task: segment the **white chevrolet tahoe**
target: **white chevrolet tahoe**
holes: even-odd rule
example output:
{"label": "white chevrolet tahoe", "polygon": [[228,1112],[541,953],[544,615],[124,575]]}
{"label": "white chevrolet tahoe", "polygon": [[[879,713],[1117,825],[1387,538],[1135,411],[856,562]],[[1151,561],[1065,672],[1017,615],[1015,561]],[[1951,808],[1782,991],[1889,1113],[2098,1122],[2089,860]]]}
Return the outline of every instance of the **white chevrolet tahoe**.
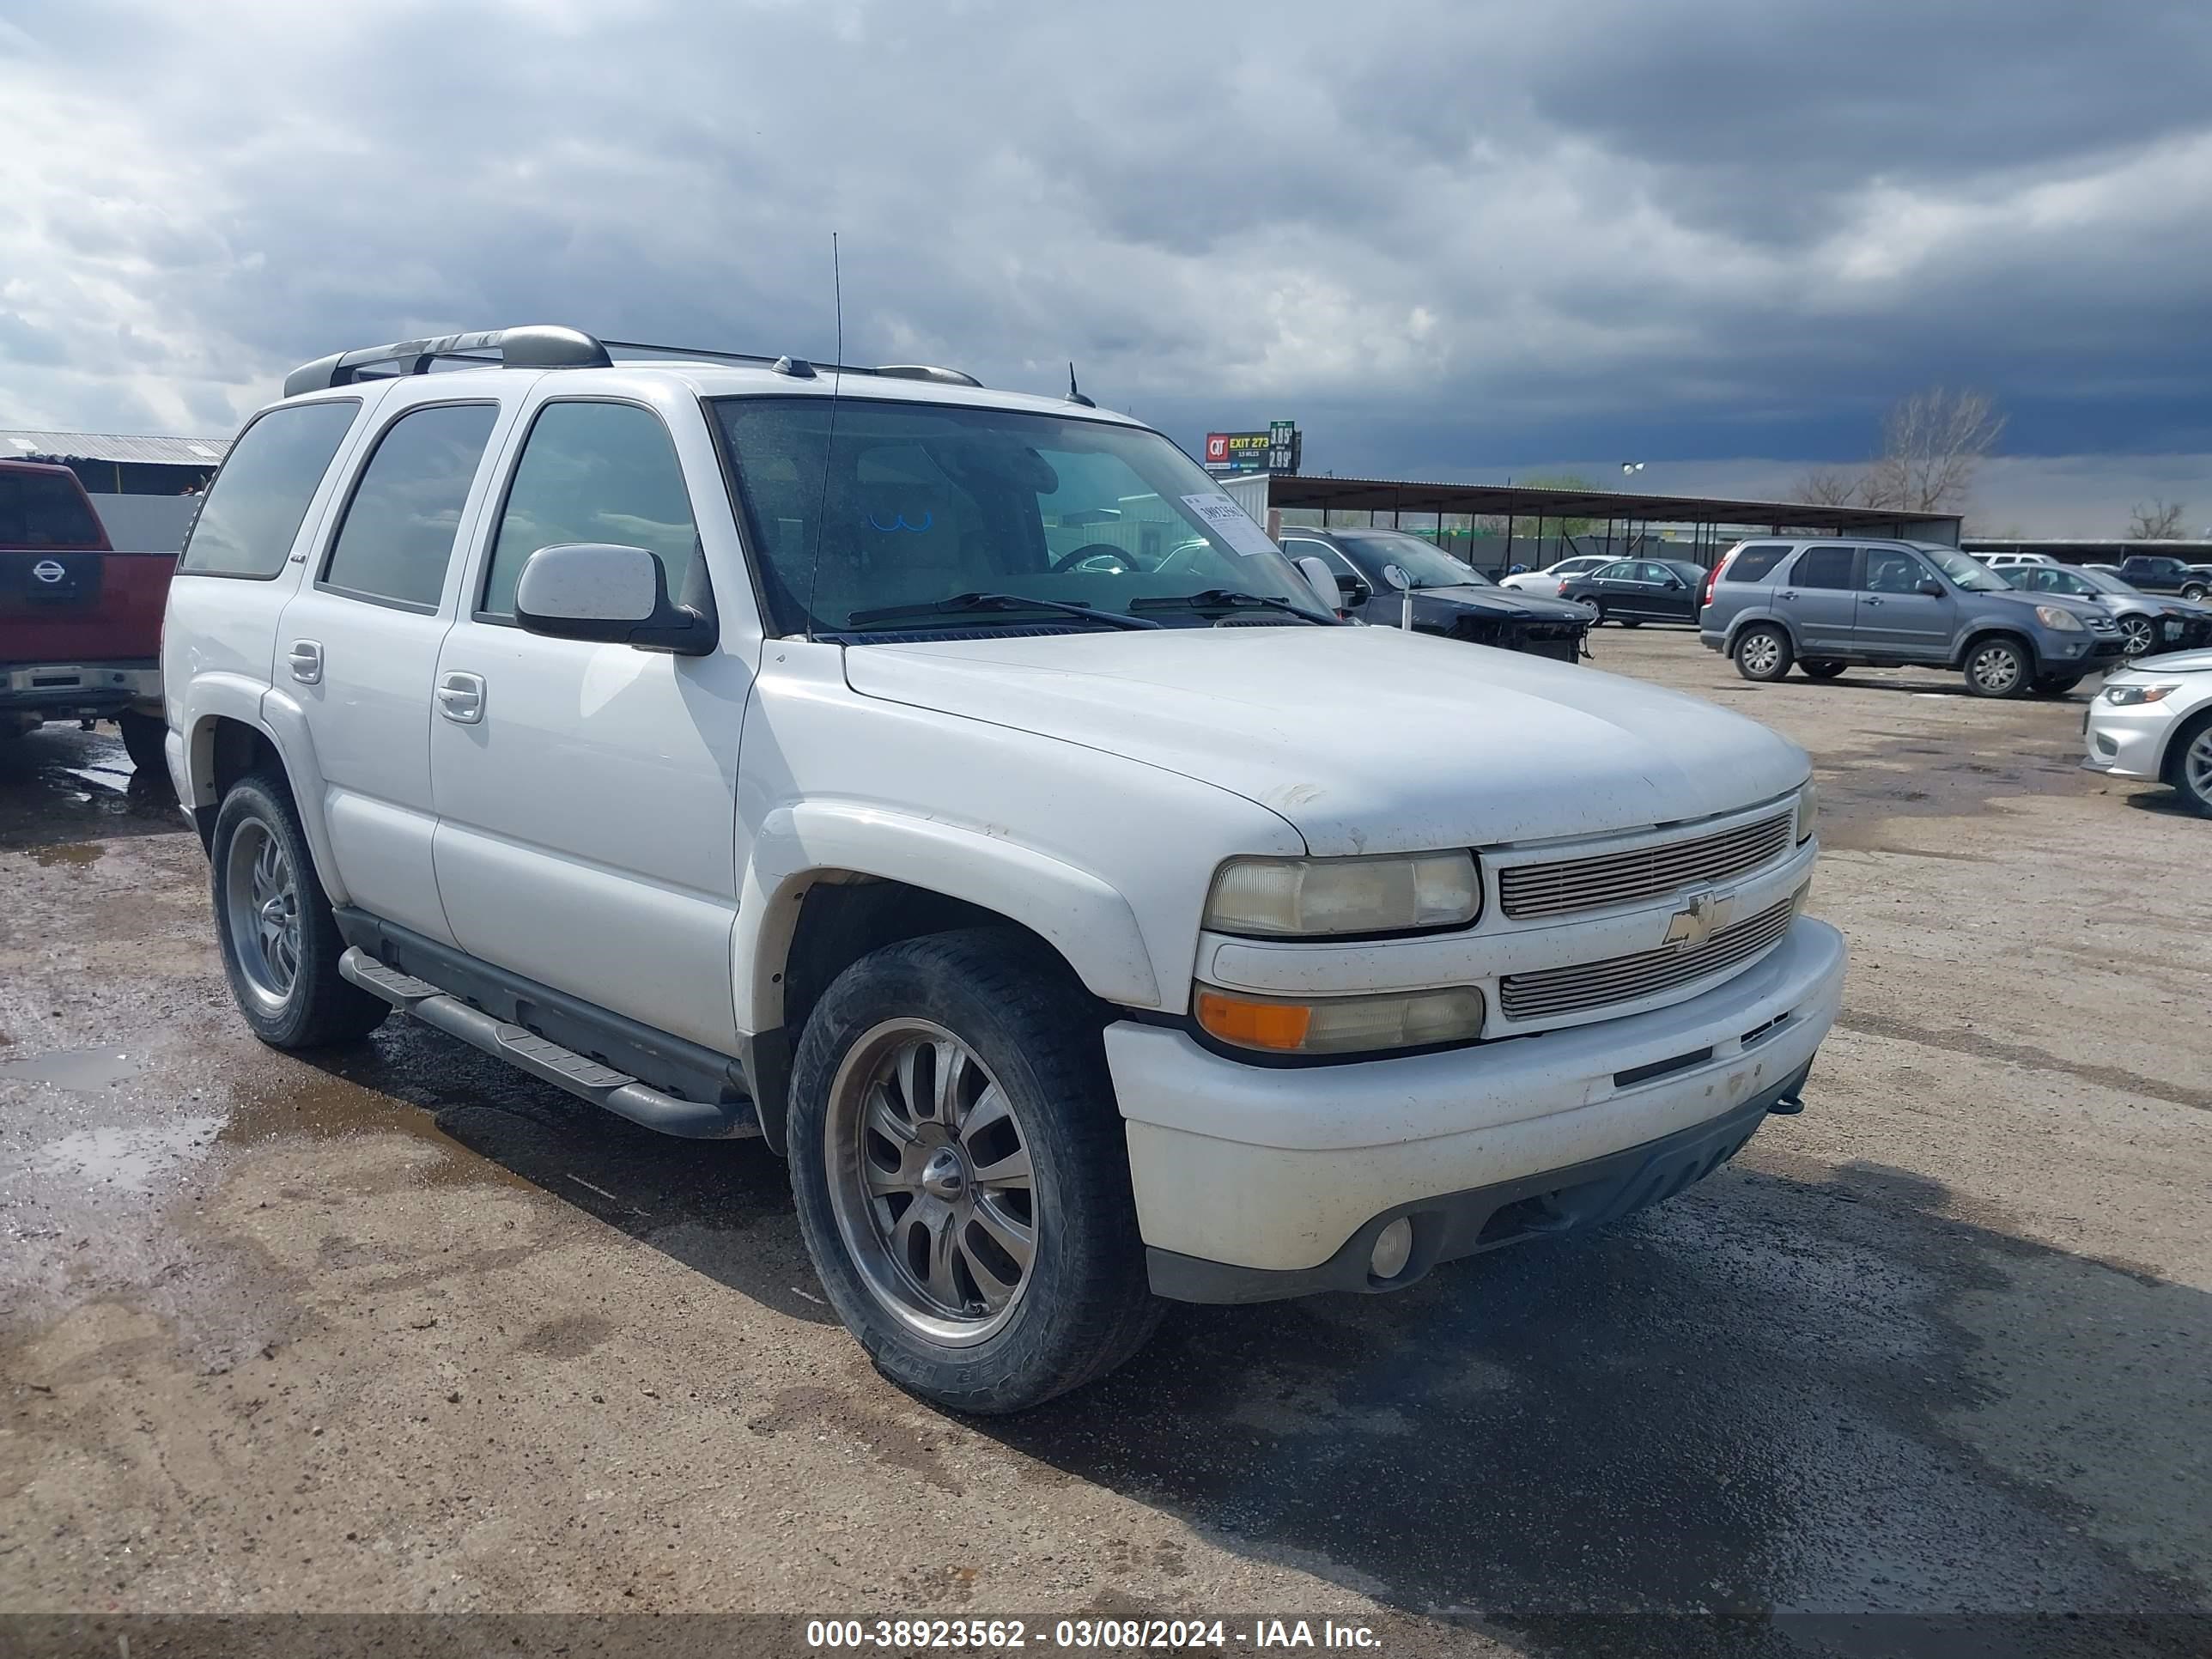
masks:
{"label": "white chevrolet tahoe", "polygon": [[887,1376],[927,1398],[976,1412],[1018,1410],[1102,1375],[1142,1345],[1163,1297],[1213,1303],[1405,1286],[1446,1260],[1619,1217],[1698,1181],[1798,1097],[1838,1005],[1845,951],[1836,931],[1801,914],[1816,852],[1807,757],[1760,725],[1647,684],[1462,642],[1340,623],[1298,569],[1165,437],[1087,402],[996,392],[954,371],[630,350],[565,329],[527,327],[368,349],[307,364],[242,431],[206,497],[170,593],[162,652],[170,770],[207,847],[222,957],[245,1019],[284,1049],[360,1038],[396,1009],[638,1123],[684,1137],[759,1136],[789,1161],[799,1224],[830,1302]]}

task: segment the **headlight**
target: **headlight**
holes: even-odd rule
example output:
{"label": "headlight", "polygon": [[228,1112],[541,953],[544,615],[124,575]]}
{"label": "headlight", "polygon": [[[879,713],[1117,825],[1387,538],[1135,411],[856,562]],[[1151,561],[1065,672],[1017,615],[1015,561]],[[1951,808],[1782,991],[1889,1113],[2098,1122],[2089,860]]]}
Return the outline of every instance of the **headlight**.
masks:
{"label": "headlight", "polygon": [[1480,1035],[1486,1008],[1481,991],[1470,986],[1395,995],[1321,998],[1306,1000],[1254,997],[1201,984],[1194,987],[1194,1010],[1199,1027],[1221,1041],[1238,1047],[1284,1054],[1338,1054],[1409,1048],[1472,1039]]}
{"label": "headlight", "polygon": [[2107,684],[2101,694],[2105,700],[2116,707],[2127,707],[2160,702],[2179,688],[2178,683],[2148,685],[2138,684]]}
{"label": "headlight", "polygon": [[1480,911],[1480,884],[1474,855],[1462,850],[1406,856],[1236,860],[1224,865],[1215,878],[1204,916],[1206,928],[1231,933],[1275,937],[1382,933],[1463,925]]}
{"label": "headlight", "polygon": [[2044,625],[2057,631],[2086,631],[2085,625],[2079,617],[2063,608],[2049,605],[2037,605],[2035,615]]}
{"label": "headlight", "polygon": [[1814,833],[1817,817],[1818,794],[1816,783],[1809,781],[1801,791],[1796,811],[1796,843],[1801,846],[1811,839]]}

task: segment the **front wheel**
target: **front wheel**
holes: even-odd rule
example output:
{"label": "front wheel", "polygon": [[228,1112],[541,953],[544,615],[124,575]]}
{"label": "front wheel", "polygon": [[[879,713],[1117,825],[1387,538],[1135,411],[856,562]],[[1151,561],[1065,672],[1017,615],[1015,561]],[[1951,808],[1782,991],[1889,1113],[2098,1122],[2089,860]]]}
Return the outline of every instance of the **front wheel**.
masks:
{"label": "front wheel", "polygon": [[1107,1073],[1097,1009],[1057,959],[1019,934],[987,928],[894,943],[864,957],[837,977],[809,1018],[794,1061],[787,1136],[799,1228],[830,1303],[880,1370],[896,1385],[947,1407],[989,1414],[1022,1410],[1082,1385],[1128,1359],[1150,1335],[1161,1305],[1151,1296],[1130,1186],[1122,1127]]}
{"label": "front wheel", "polygon": [[1993,698],[2014,698],[2027,691],[2033,674],[2026,649],[2011,640],[2000,638],[1981,641],[1971,648],[1963,671],[1968,689],[1975,696]]}
{"label": "front wheel", "polygon": [[1789,638],[1777,627],[1762,624],[1746,629],[1738,637],[1733,648],[1734,659],[1741,675],[1749,680],[1764,683],[1779,680],[1788,672],[1794,656]]}
{"label": "front wheel", "polygon": [[2203,583],[2191,583],[2182,589],[2182,597],[2192,602],[2199,602],[2204,600],[2212,588]]}
{"label": "front wheel", "polygon": [[2185,805],[2201,817],[2212,817],[2212,714],[2206,714],[2176,736],[2168,763],[2168,778]]}
{"label": "front wheel", "polygon": [[2139,616],[2127,616],[2120,619],[2124,650],[2126,656],[2132,658],[2148,653],[2155,642],[2157,633],[2156,624],[2148,617]]}
{"label": "front wheel", "polygon": [[390,1005],[342,978],[337,966],[344,949],[287,786],[279,777],[257,772],[233,785],[218,812],[210,849],[213,907],[225,971],[240,1012],[260,1040],[281,1049],[307,1048],[361,1037],[383,1022]]}

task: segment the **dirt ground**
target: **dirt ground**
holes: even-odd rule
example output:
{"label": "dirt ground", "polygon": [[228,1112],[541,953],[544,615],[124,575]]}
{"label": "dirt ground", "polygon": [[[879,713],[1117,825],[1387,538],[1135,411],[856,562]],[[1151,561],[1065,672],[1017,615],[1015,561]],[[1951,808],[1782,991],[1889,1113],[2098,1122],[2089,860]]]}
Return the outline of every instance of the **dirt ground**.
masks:
{"label": "dirt ground", "polygon": [[[0,754],[0,1608],[19,1613],[703,1612],[1340,1616],[1383,1632],[1385,1651],[1673,1652],[1696,1639],[1753,1650],[1872,1651],[1863,1614],[1967,1613],[2001,1634],[1996,1651],[2136,1652],[2151,1628],[2121,1618],[2212,1610],[2212,830],[2153,790],[2075,769],[2085,698],[1998,704],[1964,696],[1954,677],[1872,672],[1757,687],[1676,629],[1601,632],[1598,665],[1704,694],[1774,725],[1817,757],[1826,849],[1813,902],[1851,939],[1846,1005],[1798,1117],[1772,1120],[1736,1163],[1673,1202],[1604,1234],[1459,1263],[1401,1295],[1170,1312],[1148,1352],[1108,1382],[1015,1421],[957,1420],[890,1389],[829,1316],[797,1237],[783,1167],[759,1146],[664,1140],[397,1021],[364,1046],[313,1064],[260,1048],[234,1015],[218,967],[198,842],[109,739],[52,726]],[[1848,1614],[1824,1649],[1790,1614]]]}

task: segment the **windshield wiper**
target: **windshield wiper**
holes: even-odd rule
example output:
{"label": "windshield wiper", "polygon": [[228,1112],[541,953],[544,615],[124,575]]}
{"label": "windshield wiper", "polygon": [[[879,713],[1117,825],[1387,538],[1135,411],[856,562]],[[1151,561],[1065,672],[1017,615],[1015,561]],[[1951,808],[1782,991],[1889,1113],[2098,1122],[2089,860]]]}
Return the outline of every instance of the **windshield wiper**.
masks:
{"label": "windshield wiper", "polygon": [[1244,608],[1264,608],[1279,611],[1316,625],[1328,625],[1322,617],[1280,598],[1216,587],[1186,596],[1172,597],[1157,596],[1135,599],[1130,602],[1130,611],[1181,609],[1199,610],[1231,610]]}
{"label": "windshield wiper", "polygon": [[850,613],[848,625],[858,627],[877,623],[943,615],[1028,609],[1055,612],[1124,629],[1158,629],[1162,624],[1085,605],[994,592],[970,592],[933,601],[881,607]]}

